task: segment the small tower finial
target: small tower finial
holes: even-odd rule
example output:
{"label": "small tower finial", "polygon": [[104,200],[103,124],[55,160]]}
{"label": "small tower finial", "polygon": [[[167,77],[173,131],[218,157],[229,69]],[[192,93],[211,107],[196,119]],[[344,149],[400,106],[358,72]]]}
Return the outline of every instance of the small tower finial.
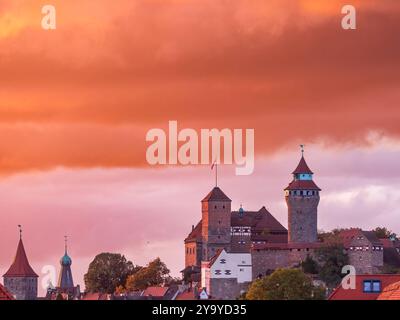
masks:
{"label": "small tower finial", "polygon": [[65,246],[65,254],[67,254],[67,248],[68,236],[66,235],[64,236]]}
{"label": "small tower finial", "polygon": [[20,239],[22,239],[22,226],[20,225],[18,225],[20,235]]}
{"label": "small tower finial", "polygon": [[305,145],[303,144],[301,144],[300,147],[302,155],[303,157],[304,155],[304,149]]}

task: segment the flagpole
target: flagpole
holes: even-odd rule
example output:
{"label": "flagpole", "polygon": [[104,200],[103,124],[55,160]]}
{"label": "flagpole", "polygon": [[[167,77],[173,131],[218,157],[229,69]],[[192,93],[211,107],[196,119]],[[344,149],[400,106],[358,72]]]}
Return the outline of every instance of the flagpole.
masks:
{"label": "flagpole", "polygon": [[218,187],[218,163],[217,162],[215,163],[216,169],[216,174],[215,178],[216,182],[216,187]]}

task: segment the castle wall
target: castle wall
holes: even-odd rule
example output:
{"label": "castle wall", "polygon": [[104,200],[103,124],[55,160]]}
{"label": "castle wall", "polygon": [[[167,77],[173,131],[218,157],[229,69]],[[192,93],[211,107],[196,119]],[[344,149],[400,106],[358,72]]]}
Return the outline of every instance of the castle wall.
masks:
{"label": "castle wall", "polygon": [[383,265],[383,250],[374,250],[374,246],[364,237],[361,239],[353,239],[351,246],[352,250],[350,249],[347,250],[350,265],[354,266],[357,274],[369,274],[378,273]]}
{"label": "castle wall", "polygon": [[38,286],[37,277],[4,277],[4,285],[11,294],[15,296],[16,300],[36,300],[37,298]]}
{"label": "castle wall", "polygon": [[260,276],[264,276],[272,270],[280,268],[284,268],[288,266],[289,262],[289,250],[252,250],[252,268],[253,280]]}
{"label": "castle wall", "polygon": [[218,278],[210,279],[209,288],[208,294],[214,299],[221,300],[235,300],[239,298],[242,293],[246,291],[250,283],[249,282],[240,284],[238,283],[236,278],[223,278],[225,279]]}

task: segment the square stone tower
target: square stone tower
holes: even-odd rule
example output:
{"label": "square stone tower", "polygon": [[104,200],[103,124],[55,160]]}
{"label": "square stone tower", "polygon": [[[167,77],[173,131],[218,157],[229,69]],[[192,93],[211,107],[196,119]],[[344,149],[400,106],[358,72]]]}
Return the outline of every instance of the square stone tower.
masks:
{"label": "square stone tower", "polygon": [[202,261],[208,261],[217,253],[219,249],[224,249],[230,252],[231,232],[231,201],[219,187],[215,187],[202,201]]}

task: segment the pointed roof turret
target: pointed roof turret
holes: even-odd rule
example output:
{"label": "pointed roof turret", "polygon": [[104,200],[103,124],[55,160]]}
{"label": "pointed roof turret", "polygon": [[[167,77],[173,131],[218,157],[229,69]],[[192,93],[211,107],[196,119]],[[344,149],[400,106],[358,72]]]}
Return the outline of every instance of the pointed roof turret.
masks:
{"label": "pointed roof turret", "polygon": [[304,145],[300,145],[301,149],[301,158],[299,163],[296,168],[293,172],[293,180],[285,190],[285,191],[296,190],[308,190],[321,191],[321,189],[317,186],[313,180],[313,173],[307,164],[304,157]]}
{"label": "pointed roof turret", "polygon": [[231,201],[219,187],[214,187],[211,191],[202,201],[203,202],[222,201],[227,201],[231,202]]}
{"label": "pointed roof turret", "polygon": [[30,265],[26,254],[22,240],[22,238],[20,238],[15,257],[13,262],[9,269],[4,275],[3,277],[38,277],[38,276],[34,271]]}
{"label": "pointed roof turret", "polygon": [[308,166],[305,160],[303,154],[301,158],[301,159],[298,165],[292,174],[313,174],[313,173]]}

